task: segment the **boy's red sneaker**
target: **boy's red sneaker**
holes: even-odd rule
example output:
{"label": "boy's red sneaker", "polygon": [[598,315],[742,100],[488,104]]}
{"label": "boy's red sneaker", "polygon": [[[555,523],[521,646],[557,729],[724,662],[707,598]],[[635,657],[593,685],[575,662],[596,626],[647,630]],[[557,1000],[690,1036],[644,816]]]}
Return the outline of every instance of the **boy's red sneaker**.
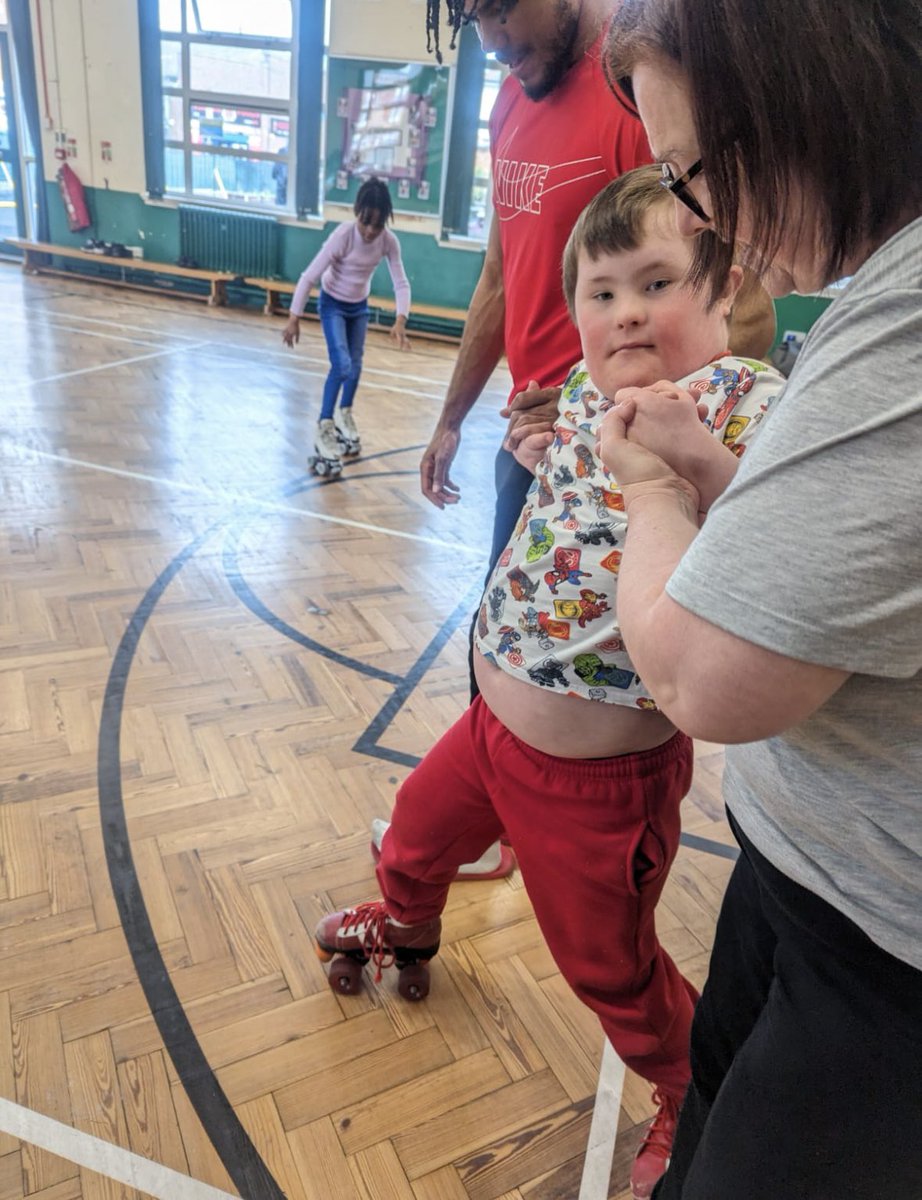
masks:
{"label": "boy's red sneaker", "polygon": [[678,1116],[678,1105],[676,1101],[659,1090],[655,1090],[653,1098],[658,1108],[636,1154],[632,1169],[630,1183],[633,1200],[649,1200],[655,1186],[668,1167]]}

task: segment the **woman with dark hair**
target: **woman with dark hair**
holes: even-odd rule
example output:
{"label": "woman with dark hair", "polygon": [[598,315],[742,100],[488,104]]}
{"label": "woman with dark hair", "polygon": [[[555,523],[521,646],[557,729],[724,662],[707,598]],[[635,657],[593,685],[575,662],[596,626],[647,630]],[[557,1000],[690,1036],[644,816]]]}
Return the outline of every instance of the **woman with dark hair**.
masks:
{"label": "woman with dark hair", "polygon": [[915,1200],[922,1196],[922,580],[922,10],[915,0],[624,0],[609,42],[612,74],[628,80],[685,234],[715,228],[728,255],[736,242],[775,294],[814,291],[848,275],[851,279],[809,334],[783,396],[722,496],[703,514],[696,471],[679,438],[661,432],[683,406],[641,389],[621,392],[602,430],[602,456],[623,488],[629,522],[618,592],[618,618],[632,659],[660,708],[686,733],[728,744],[724,791],[741,850],[719,916],[709,977],[692,1030],[692,1076],[659,1200]]}
{"label": "woman with dark hair", "polygon": [[282,333],[283,342],[292,347],[299,341],[301,316],[313,285],[321,284],[318,309],[330,360],[330,369],[324,385],[314,453],[308,460],[309,469],[319,476],[336,476],[342,471],[341,457],[355,457],[362,447],[352,408],[361,372],[369,316],[368,301],[372,276],[381,259],[386,259],[395,292],[397,314],[389,335],[401,349],[409,349],[406,325],[411,299],[410,285],[403,267],[398,237],[386,227],[393,214],[392,200],[386,181],[373,176],[360,184],[354,204],[355,219],[337,227],[301,274],[291,302],[289,318]]}

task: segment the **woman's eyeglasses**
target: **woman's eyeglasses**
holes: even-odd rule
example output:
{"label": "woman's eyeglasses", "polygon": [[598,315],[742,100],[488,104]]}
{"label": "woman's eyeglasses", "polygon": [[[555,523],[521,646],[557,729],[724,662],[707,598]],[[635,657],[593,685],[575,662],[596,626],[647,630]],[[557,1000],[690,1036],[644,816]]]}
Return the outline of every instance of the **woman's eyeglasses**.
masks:
{"label": "woman's eyeglasses", "polygon": [[673,175],[670,165],[662,163],[662,174],[661,185],[680,201],[703,222],[710,223],[711,219],[688,189],[689,184],[703,169],[703,164],[700,158],[683,174],[677,178]]}

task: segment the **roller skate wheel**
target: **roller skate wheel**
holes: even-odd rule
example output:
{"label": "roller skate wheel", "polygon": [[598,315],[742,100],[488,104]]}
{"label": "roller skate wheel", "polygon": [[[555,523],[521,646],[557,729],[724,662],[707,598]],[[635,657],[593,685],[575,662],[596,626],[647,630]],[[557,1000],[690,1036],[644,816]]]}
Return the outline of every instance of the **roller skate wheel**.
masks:
{"label": "roller skate wheel", "polygon": [[423,1000],[429,993],[430,987],[429,967],[423,963],[412,963],[400,969],[398,984],[398,993],[406,1000],[415,1002]]}
{"label": "roller skate wheel", "polygon": [[361,988],[362,965],[355,961],[344,957],[333,960],[329,975],[329,983],[332,990],[338,994],[347,995],[357,994]]}

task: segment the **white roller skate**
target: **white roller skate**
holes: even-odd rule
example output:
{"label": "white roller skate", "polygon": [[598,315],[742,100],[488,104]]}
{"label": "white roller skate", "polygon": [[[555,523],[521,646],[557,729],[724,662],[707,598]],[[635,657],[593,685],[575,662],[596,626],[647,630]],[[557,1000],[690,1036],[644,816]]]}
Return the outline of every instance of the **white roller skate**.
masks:
{"label": "white roller skate", "polygon": [[320,419],[318,423],[315,444],[315,453],[308,458],[307,464],[310,471],[317,476],[335,478],[342,472],[342,461],[340,455],[340,445],[333,419]]}
{"label": "white roller skate", "polygon": [[346,457],[354,457],[359,455],[361,450],[361,444],[359,432],[356,426],[351,406],[337,408],[334,418],[341,456]]}

